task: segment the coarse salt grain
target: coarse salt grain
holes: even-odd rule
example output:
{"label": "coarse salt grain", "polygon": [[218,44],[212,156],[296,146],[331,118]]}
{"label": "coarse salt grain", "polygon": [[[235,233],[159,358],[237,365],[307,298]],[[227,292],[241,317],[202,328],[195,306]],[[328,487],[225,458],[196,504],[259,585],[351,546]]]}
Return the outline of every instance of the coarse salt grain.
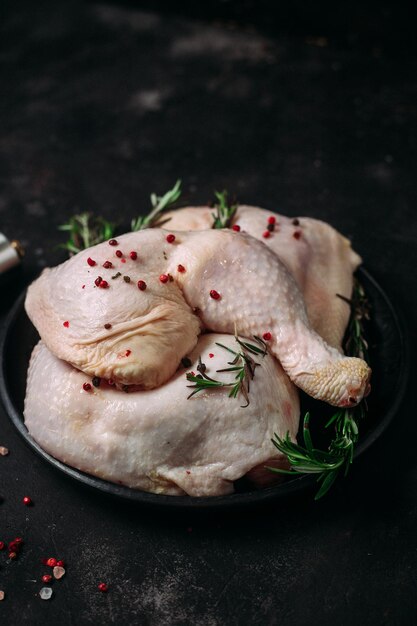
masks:
{"label": "coarse salt grain", "polygon": [[53,569],[53,574],[54,578],[58,580],[62,578],[65,574],[65,570],[63,567],[59,566],[55,566]]}
{"label": "coarse salt grain", "polygon": [[40,589],[39,595],[42,600],[50,600],[53,594],[53,592],[52,588],[48,587],[44,587]]}
{"label": "coarse salt grain", "polygon": [[5,592],[1,590],[0,591],[0,601],[3,601],[5,597]]}
{"label": "coarse salt grain", "polygon": [[0,446],[0,456],[7,456],[9,453],[9,449],[3,446]]}

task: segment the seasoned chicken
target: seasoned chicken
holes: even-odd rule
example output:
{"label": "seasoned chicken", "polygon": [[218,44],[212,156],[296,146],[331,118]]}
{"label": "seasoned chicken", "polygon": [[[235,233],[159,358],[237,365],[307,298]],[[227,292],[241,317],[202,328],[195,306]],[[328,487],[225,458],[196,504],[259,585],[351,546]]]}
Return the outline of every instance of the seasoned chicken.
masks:
{"label": "seasoned chicken", "polygon": [[27,311],[45,343],[55,355],[71,363],[88,374],[113,380],[122,385],[134,385],[149,389],[162,384],[172,376],[182,357],[195,346],[201,324],[213,332],[233,333],[236,326],[240,334],[247,336],[268,334],[271,353],[276,356],[291,379],[308,394],[337,406],[351,406],[360,401],[368,389],[370,370],[363,360],[345,357],[323,340],[310,326],[301,293],[294,279],[279,257],[261,242],[247,234],[226,230],[168,233],[161,229],[150,229],[120,236],[115,247],[106,242],[82,252],[58,267],[45,271],[29,288],[26,303]]}
{"label": "seasoned chicken", "polygon": [[101,381],[99,387],[84,391],[83,384],[92,382],[86,375],[53,356],[42,342],[34,348],[29,368],[24,413],[26,426],[34,439],[48,452],[64,462],[90,474],[131,487],[153,492],[176,495],[208,496],[226,494],[233,492],[233,482],[251,470],[258,482],[265,473],[264,463],[280,463],[280,458],[268,461],[278,453],[270,440],[274,432],[283,437],[288,431],[294,440],[298,429],[299,405],[297,392],[275,359],[269,355],[254,358],[259,364],[251,381],[249,406],[241,409],[244,397],[228,398],[228,389],[204,391],[187,400],[190,390],[184,373],[192,369],[197,370],[199,355],[207,366],[207,375],[226,382],[233,381],[235,374],[215,372],[228,366],[231,354],[215,343],[221,343],[235,350],[237,345],[232,335],[205,334],[201,336],[190,357],[192,364],[186,371],[181,367],[167,383],[157,389],[127,394]]}
{"label": "seasoned chicken", "polygon": [[[340,348],[350,313],[350,307],[335,294],[340,294],[347,298],[351,296],[354,272],[362,260],[352,249],[349,241],[328,224],[319,220],[305,217],[294,219],[279,215],[258,207],[240,205],[231,221],[234,226],[260,240],[279,256],[295,279],[304,297],[309,320],[313,329],[328,343],[336,348]],[[214,208],[206,207],[186,207],[165,214],[163,219],[168,221],[164,227],[175,230],[201,230],[212,229]]]}

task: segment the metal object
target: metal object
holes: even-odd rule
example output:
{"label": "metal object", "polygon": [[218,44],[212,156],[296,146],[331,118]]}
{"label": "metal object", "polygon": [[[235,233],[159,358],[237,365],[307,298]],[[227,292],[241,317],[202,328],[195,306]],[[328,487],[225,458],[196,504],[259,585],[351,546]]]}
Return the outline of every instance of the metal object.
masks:
{"label": "metal object", "polygon": [[0,233],[0,275],[15,267],[19,265],[24,254],[24,250],[20,242],[16,240],[10,241],[6,238],[4,234]]}

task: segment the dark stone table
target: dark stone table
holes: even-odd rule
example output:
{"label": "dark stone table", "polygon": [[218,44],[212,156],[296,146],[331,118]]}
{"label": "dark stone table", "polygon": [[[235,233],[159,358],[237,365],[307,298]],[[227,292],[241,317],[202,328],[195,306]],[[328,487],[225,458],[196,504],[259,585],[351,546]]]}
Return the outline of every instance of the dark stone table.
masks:
{"label": "dark stone table", "polygon": [[[56,227],[77,212],[89,210],[127,227],[131,218],[149,209],[149,192],[166,190],[181,176],[188,201],[202,204],[213,197],[213,189],[228,189],[244,202],[296,215],[309,215],[329,221],[349,237],[408,324],[412,355],[416,345],[417,292],[416,287],[416,60],[411,39],[391,31],[400,10],[385,3],[368,9],[366,25],[353,19],[345,30],[315,21],[310,33],[307,20],[276,23],[264,12],[273,5],[263,2],[261,20],[253,3],[245,3],[246,14],[225,19],[218,2],[189,14],[176,15],[168,3],[119,5],[70,3],[5,3],[1,10],[0,230],[11,238],[20,238],[27,250],[22,275],[2,290],[0,305],[3,316],[24,286],[44,267],[63,261],[66,253],[55,246],[64,240]],[[62,476],[34,455],[15,432],[2,409],[0,413],[0,444],[10,448],[10,456],[0,458],[0,541],[22,536],[26,543],[17,562],[8,563],[6,554],[0,551],[0,586],[7,594],[0,606],[1,626],[110,624],[189,625],[259,624],[300,625],[409,625],[417,623],[417,423],[413,392],[416,381],[414,370],[408,395],[395,421],[373,447],[355,463],[347,480],[339,482],[327,498],[316,504],[307,492],[264,509],[198,516],[146,510],[96,494]],[[54,584],[54,598],[48,603],[39,599],[42,556],[59,556],[68,563],[66,578]],[[29,509],[22,505],[22,497],[29,494],[36,504]],[[96,590],[101,579],[110,585],[107,595]],[[403,15],[404,33],[410,33],[410,22]]]}

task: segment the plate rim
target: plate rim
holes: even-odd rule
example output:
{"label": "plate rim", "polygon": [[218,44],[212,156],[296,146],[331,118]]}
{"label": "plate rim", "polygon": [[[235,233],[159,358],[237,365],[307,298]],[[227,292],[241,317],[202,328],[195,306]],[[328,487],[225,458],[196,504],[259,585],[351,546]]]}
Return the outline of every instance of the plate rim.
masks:
{"label": "plate rim", "polygon": [[[315,483],[315,475],[303,475],[284,482],[279,485],[251,491],[218,496],[203,496],[197,497],[186,495],[177,496],[162,494],[156,494],[138,490],[90,475],[64,463],[48,453],[31,437],[24,423],[23,415],[14,404],[7,385],[6,358],[10,331],[24,305],[27,288],[24,288],[3,321],[0,339],[0,397],[7,416],[27,445],[56,470],[89,488],[109,496],[120,498],[132,502],[155,507],[167,507],[171,509],[205,509],[232,508],[259,504],[286,496],[305,489]],[[357,271],[359,278],[362,274],[383,299],[394,322],[401,343],[399,374],[399,383],[397,392],[387,411],[372,431],[357,444],[354,455],[355,459],[368,449],[385,431],[398,411],[404,397],[409,377],[410,352],[407,327],[402,316],[395,309],[385,291],[365,267],[361,266]]]}

